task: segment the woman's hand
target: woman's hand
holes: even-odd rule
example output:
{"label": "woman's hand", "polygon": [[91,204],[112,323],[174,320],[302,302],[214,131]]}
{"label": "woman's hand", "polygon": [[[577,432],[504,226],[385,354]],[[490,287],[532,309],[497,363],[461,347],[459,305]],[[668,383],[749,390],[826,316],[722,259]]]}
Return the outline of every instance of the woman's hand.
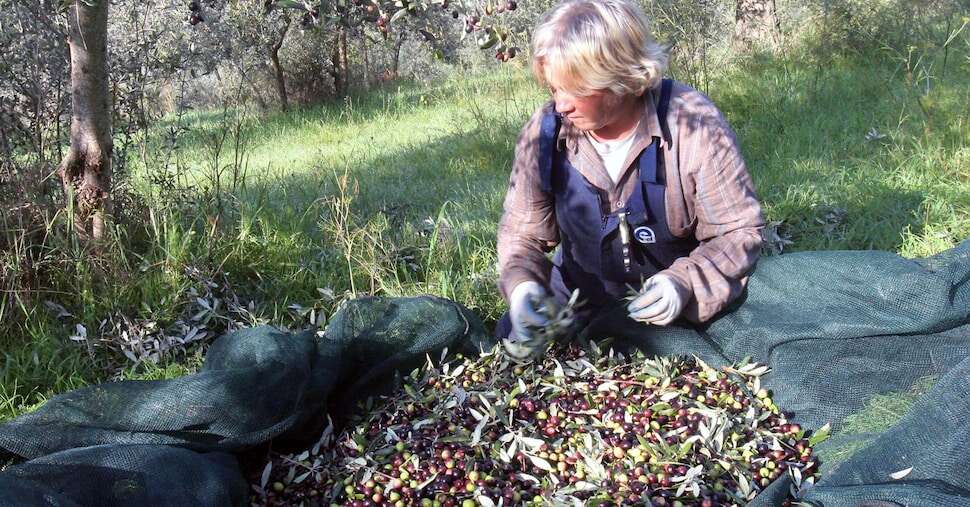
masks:
{"label": "woman's hand", "polygon": [[638,296],[628,305],[627,309],[631,318],[637,321],[656,325],[665,326],[669,324],[678,317],[683,310],[686,302],[675,282],[668,276],[661,274],[656,274],[647,280],[643,285]]}
{"label": "woman's hand", "polygon": [[549,319],[538,312],[538,306],[547,296],[546,291],[539,283],[532,281],[527,281],[517,284],[509,296],[509,315],[512,326],[512,332],[509,338],[512,342],[532,340],[533,336],[533,330],[548,325]]}

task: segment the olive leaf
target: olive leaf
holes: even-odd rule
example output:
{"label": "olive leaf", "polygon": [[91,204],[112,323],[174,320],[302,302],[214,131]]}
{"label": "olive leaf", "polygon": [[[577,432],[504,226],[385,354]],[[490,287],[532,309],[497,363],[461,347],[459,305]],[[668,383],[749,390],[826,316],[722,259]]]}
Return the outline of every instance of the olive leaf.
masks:
{"label": "olive leaf", "polygon": [[472,435],[472,439],[470,443],[470,446],[474,447],[480,444],[482,432],[488,422],[488,418],[482,417],[476,426],[474,431]]}
{"label": "olive leaf", "polygon": [[263,473],[259,477],[259,487],[262,489],[266,489],[266,485],[269,481],[269,474],[273,472],[273,463],[271,460],[263,469]]}
{"label": "olive leaf", "polygon": [[899,480],[909,475],[912,471],[914,467],[910,467],[890,474],[890,477],[894,480]]}
{"label": "olive leaf", "polygon": [[393,24],[400,20],[400,19],[410,11],[406,8],[401,8],[394,13],[389,20],[387,24]]}
{"label": "olive leaf", "polygon": [[809,438],[808,445],[811,447],[813,447],[829,438],[831,429],[831,423],[826,423],[826,424],[814,432]]}
{"label": "olive leaf", "polygon": [[552,472],[555,470],[550,463],[546,460],[537,456],[531,454],[526,455],[535,467],[547,472]]}

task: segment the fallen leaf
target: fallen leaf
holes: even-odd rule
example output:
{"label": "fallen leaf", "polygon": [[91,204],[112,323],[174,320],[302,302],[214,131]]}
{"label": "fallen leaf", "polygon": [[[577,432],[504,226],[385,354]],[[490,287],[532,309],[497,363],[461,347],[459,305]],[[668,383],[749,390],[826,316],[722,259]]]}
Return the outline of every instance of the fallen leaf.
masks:
{"label": "fallen leaf", "polygon": [[894,480],[898,480],[903,478],[909,475],[913,469],[913,466],[908,468],[904,469],[891,474],[890,473],[890,477]]}

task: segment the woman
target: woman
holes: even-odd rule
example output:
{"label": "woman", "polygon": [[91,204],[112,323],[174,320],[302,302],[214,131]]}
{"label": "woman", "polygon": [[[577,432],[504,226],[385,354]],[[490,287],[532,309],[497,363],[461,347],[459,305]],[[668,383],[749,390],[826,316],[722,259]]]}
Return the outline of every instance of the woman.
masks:
{"label": "woman", "polygon": [[[526,341],[547,322],[536,306],[549,295],[562,303],[577,288],[587,317],[636,288],[641,291],[628,305],[629,317],[640,322],[664,326],[682,316],[698,322],[710,319],[741,293],[760,253],[763,220],[758,200],[731,127],[707,97],[685,85],[662,78],[666,63],[665,51],[652,39],[645,14],[635,3],[626,0],[569,0],[554,7],[541,18],[533,37],[533,70],[538,81],[549,88],[553,98],[538,110],[521,130],[498,234],[500,289],[511,307],[496,329],[498,337]],[[552,262],[544,255],[559,245]]]}

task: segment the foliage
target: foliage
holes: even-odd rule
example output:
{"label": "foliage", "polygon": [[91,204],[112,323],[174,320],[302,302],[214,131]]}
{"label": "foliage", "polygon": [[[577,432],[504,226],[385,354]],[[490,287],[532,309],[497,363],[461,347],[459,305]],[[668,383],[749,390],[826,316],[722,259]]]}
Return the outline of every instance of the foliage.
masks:
{"label": "foliage", "polygon": [[888,47],[898,51],[914,44],[933,44],[942,45],[956,28],[962,24],[966,15],[966,4],[958,0],[933,0],[919,3],[900,0],[827,0],[809,3],[811,14],[818,21],[805,25],[819,30],[820,43],[824,43],[837,50],[861,52]]}
{"label": "foliage", "polygon": [[0,45],[6,49],[0,57],[0,154],[9,169],[12,164],[11,158],[22,149],[33,154],[31,162],[43,165],[49,161],[60,159],[61,147],[58,136],[62,134],[60,119],[69,106],[69,89],[65,84],[68,68],[65,56],[67,50],[62,29],[58,21],[46,13],[53,10],[53,1],[1,0],[0,6]]}
{"label": "foliage", "polygon": [[732,17],[727,4],[720,0],[687,1],[683,0],[656,0],[646,3],[645,8],[649,16],[654,20],[657,39],[668,45],[670,53],[670,62],[671,72],[674,77],[704,91],[709,89],[712,69],[718,68],[729,54],[726,50],[731,33]]}

